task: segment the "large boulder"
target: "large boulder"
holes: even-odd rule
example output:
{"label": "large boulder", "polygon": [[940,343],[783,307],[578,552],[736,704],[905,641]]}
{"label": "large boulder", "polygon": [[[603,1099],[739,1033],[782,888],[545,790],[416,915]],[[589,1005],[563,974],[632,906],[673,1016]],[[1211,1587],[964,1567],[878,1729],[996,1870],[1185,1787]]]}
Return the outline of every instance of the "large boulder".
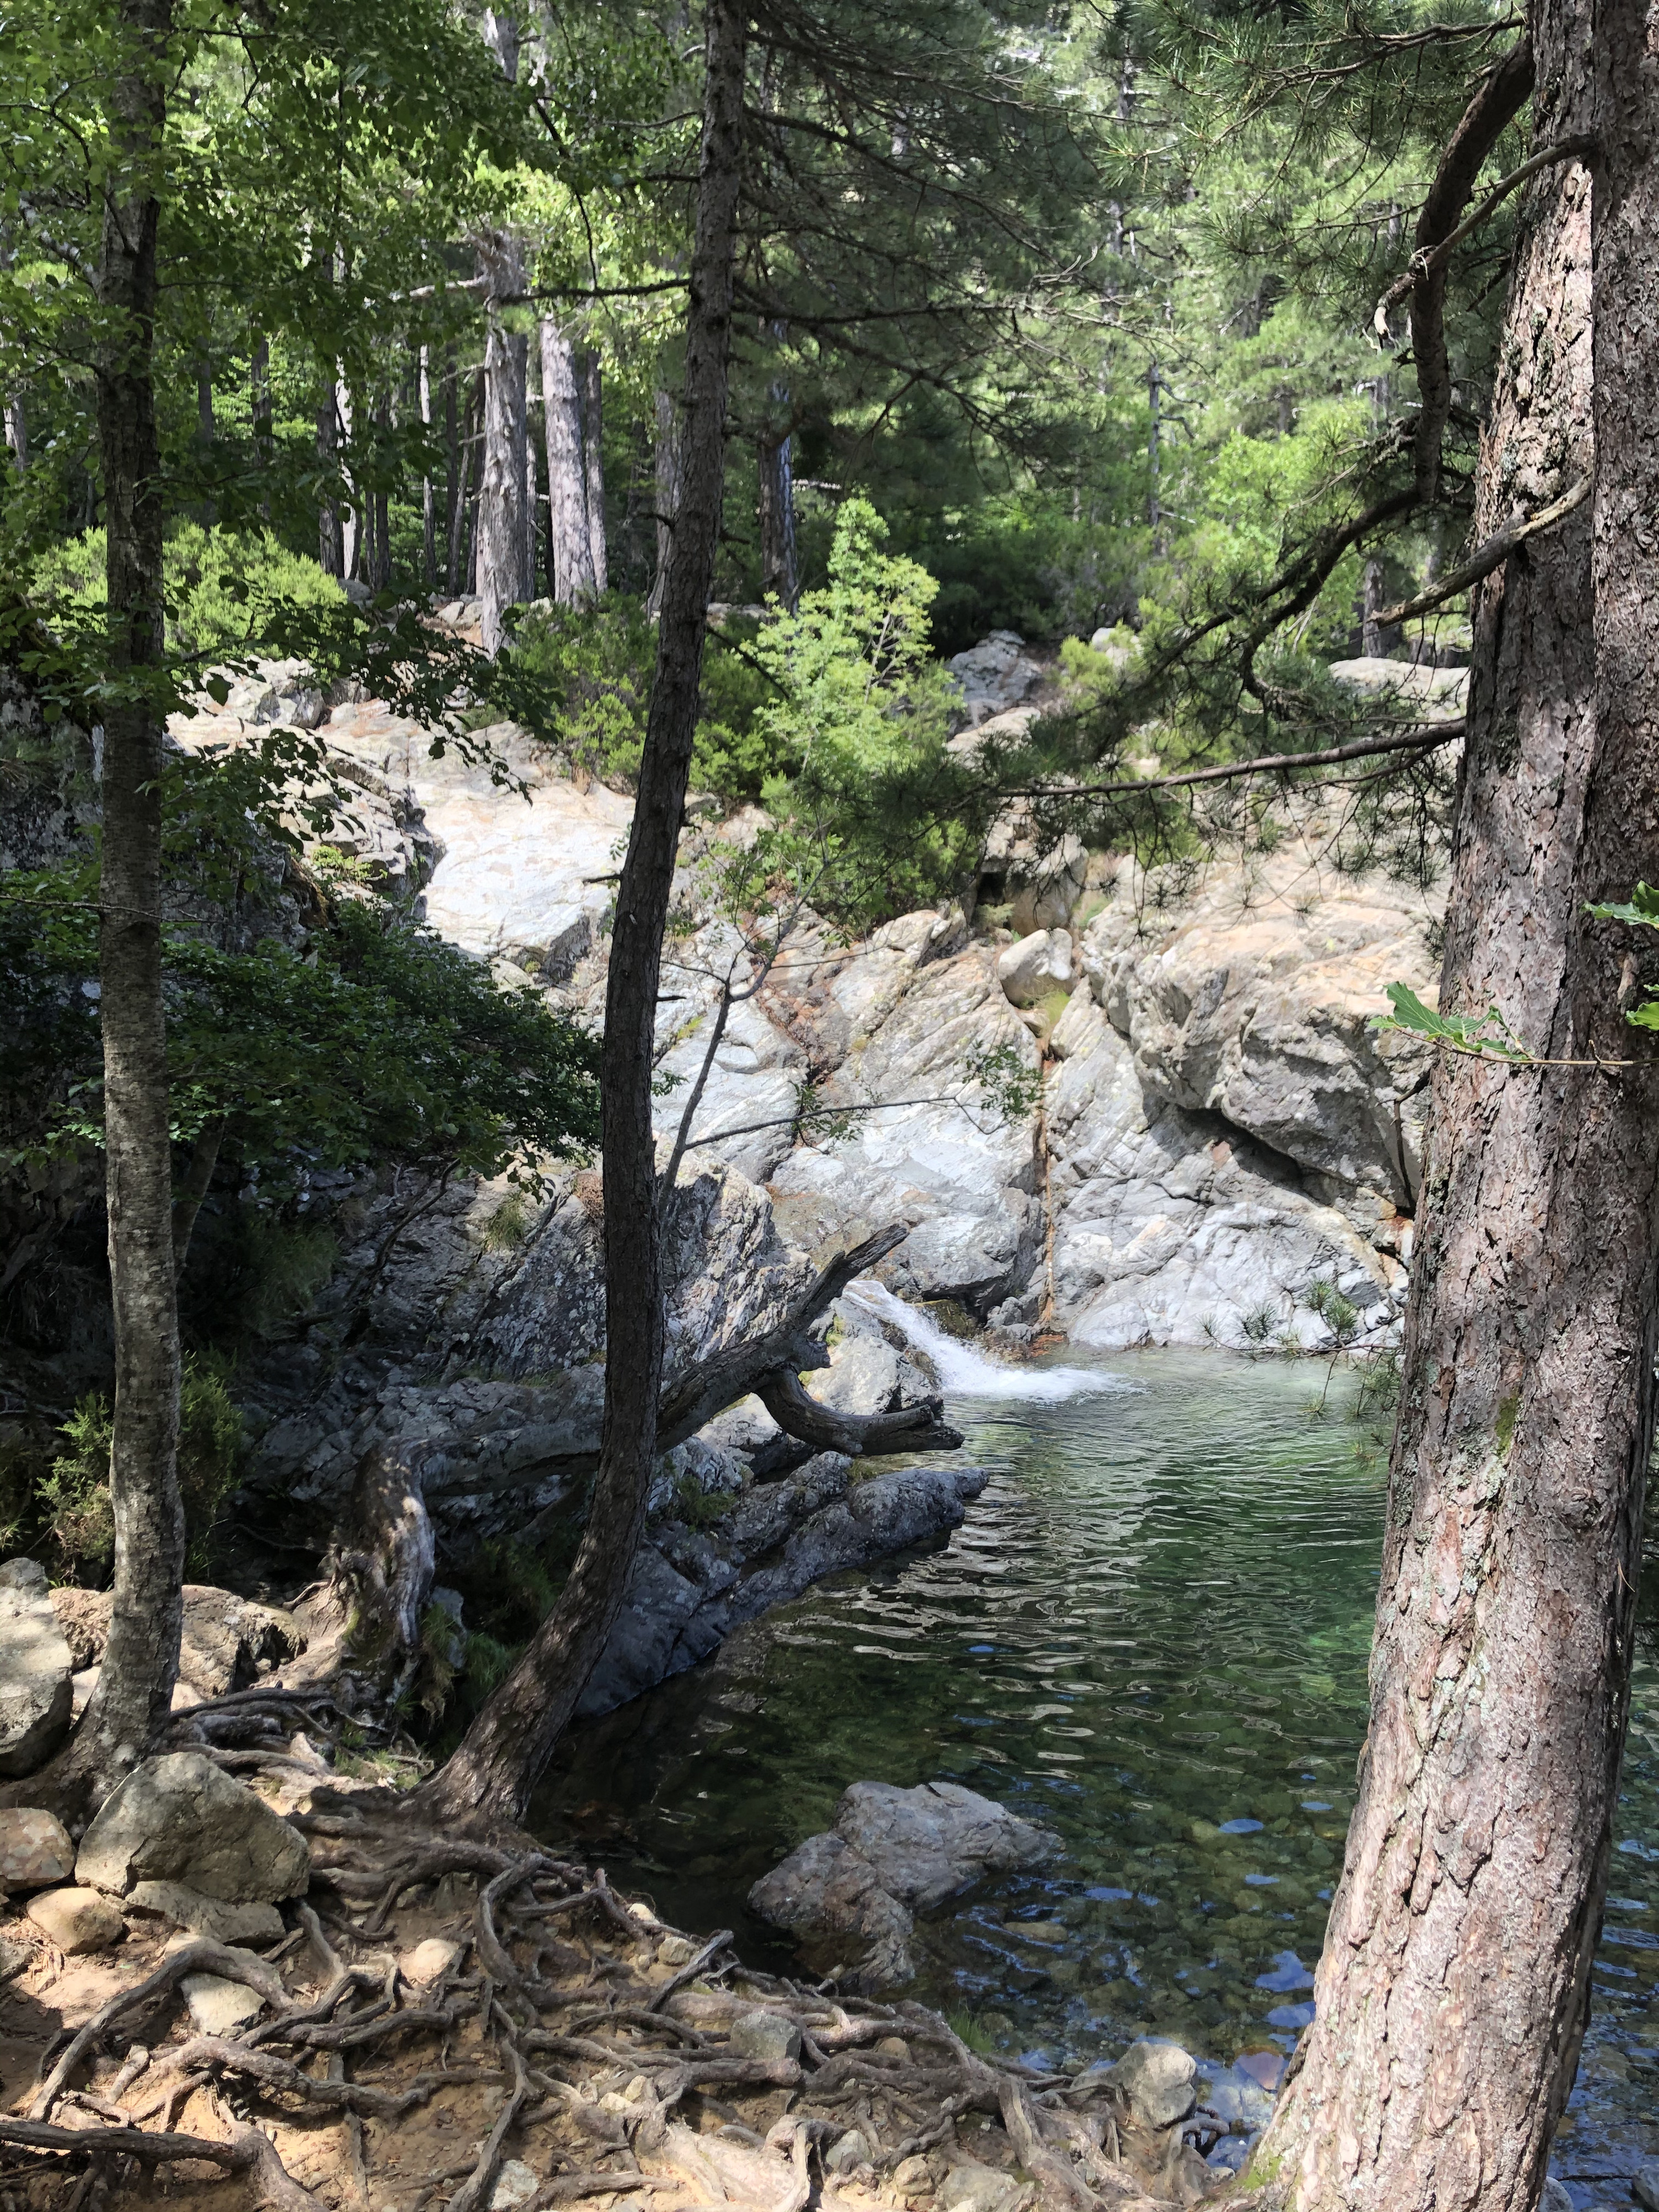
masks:
{"label": "large boulder", "polygon": [[1060,1848],[1059,1838],[960,1785],[940,1782],[908,1790],[878,1783],[854,1784],[842,1795],[835,1831],[811,1838],[752,1887],[748,1903],[763,1919],[810,1938],[849,1936],[865,1947],[861,1975],[872,1987],[903,1981],[915,1971],[908,1948],[915,1909],[928,1910],[988,1875],[1014,1871],[1051,1857]]}
{"label": "large boulder", "polygon": [[957,687],[960,719],[973,727],[1020,704],[1041,681],[1041,668],[1023,654],[1024,638],[1011,630],[997,630],[972,647],[952,656],[946,664]]}
{"label": "large boulder", "polygon": [[[201,1698],[215,1697],[250,1686],[259,1671],[287,1662],[304,1649],[303,1633],[290,1614],[214,1586],[185,1584],[185,1589],[179,1679]],[[52,1606],[70,1646],[76,1673],[100,1663],[107,1643],[112,1600],[110,1592],[64,1588],[52,1592]]]}
{"label": "large boulder", "polygon": [[303,1893],[309,1879],[310,1853],[304,1838],[250,1790],[226,1774],[204,1753],[184,1751],[149,1759],[134,1770],[106,1802],[82,1838],[75,1871],[79,1883],[124,1898],[143,1881],[177,1882],[211,1898],[235,1903],[270,1903]]}
{"label": "large boulder", "polygon": [[21,1777],[34,1771],[52,1754],[69,1730],[72,1713],[71,1653],[52,1611],[44,1568],[30,1559],[16,1559],[0,1567],[0,1776]]}

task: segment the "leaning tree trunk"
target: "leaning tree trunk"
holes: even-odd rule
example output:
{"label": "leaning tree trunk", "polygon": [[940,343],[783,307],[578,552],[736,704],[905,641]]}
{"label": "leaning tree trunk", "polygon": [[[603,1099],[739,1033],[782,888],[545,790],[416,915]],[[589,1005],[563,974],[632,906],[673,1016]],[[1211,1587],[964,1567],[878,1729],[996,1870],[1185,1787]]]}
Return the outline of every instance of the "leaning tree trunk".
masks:
{"label": "leaning tree trunk", "polygon": [[550,548],[553,599],[570,607],[592,599],[597,590],[586,507],[586,474],[584,453],[584,403],[574,345],[550,317],[541,323],[540,341],[549,488]]}
{"label": "leaning tree trunk", "polygon": [[[1577,2067],[1607,1874],[1626,1714],[1651,1400],[1659,1194],[1659,1093],[1650,1045],[1624,1023],[1639,945],[1583,908],[1659,876],[1659,742],[1651,726],[1659,644],[1659,579],[1643,534],[1659,494],[1652,437],[1659,239],[1651,173],[1612,122],[1601,125],[1608,167],[1596,216],[1594,438],[1591,432],[1591,179],[1577,164],[1550,171],[1524,226],[1480,483],[1481,535],[1517,500],[1535,510],[1595,467],[1594,580],[1589,507],[1514,554],[1481,591],[1441,999],[1448,1012],[1498,1008],[1534,1050],[1558,1060],[1637,1060],[1635,1068],[1512,1067],[1446,1054],[1437,1073],[1371,1664],[1370,1721],[1342,1880],[1333,1906],[1306,2054],[1255,2164],[1295,2206],[1530,2212]],[[1589,124],[1590,40],[1583,0],[1554,0],[1535,25],[1540,146]],[[1613,79],[1650,112],[1640,9],[1617,0],[1600,45]]]}
{"label": "leaning tree trunk", "polygon": [[108,1240],[115,1337],[114,1418],[110,1480],[115,1534],[113,1599],[109,1637],[100,1677],[81,1725],[51,1783],[53,1796],[74,1808],[94,1805],[143,1753],[168,1713],[179,1652],[185,1532],[177,1476],[179,1372],[161,919],[162,723],[152,689],[162,652],[162,501],[153,374],[157,237],[171,0],[123,0],[118,20],[124,51],[111,101],[112,169],[105,189],[98,293],[107,327],[96,364],[96,393],[106,520],[110,687],[104,710],[101,791],[100,1008],[104,1051]]}
{"label": "leaning tree trunk", "polygon": [[702,646],[721,507],[735,219],[739,177],[747,13],[744,0],[709,0],[705,11],[706,90],[687,325],[685,463],[678,520],[659,629],[656,671],[629,842],[619,885],[613,927],[601,1069],[606,1314],[605,1401],[599,1464],[583,1538],[567,1586],[521,1661],[486,1704],[449,1764],[421,1796],[441,1817],[477,1808],[520,1816],[607,1642],[620,1611],[643,1530],[653,1458],[664,1352],[664,1308],[653,1115],[653,1048],[660,957],[696,720]]}

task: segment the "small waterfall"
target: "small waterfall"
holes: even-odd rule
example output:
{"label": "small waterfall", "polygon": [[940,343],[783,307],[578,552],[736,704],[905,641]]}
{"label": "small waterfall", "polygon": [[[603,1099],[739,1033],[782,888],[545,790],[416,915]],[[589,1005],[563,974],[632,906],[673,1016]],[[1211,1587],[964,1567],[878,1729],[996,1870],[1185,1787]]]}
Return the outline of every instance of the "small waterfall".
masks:
{"label": "small waterfall", "polygon": [[879,1282],[866,1278],[854,1284],[843,1296],[883,1321],[895,1324],[910,1343],[929,1358],[945,1392],[960,1397],[1054,1402],[1087,1394],[1135,1392],[1137,1386],[1101,1370],[1018,1364],[991,1359],[969,1344],[950,1335],[925,1311],[901,1299]]}

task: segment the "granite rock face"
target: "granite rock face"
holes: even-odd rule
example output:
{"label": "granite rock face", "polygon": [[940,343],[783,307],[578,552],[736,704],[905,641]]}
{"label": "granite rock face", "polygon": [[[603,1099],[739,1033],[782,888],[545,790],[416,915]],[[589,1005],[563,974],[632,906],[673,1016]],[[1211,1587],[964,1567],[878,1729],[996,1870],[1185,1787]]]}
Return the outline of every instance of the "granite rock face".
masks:
{"label": "granite rock face", "polygon": [[71,1653],[52,1610],[44,1568],[30,1559],[16,1559],[0,1567],[0,1777],[21,1777],[37,1771],[59,1746],[69,1729],[72,1711]]}

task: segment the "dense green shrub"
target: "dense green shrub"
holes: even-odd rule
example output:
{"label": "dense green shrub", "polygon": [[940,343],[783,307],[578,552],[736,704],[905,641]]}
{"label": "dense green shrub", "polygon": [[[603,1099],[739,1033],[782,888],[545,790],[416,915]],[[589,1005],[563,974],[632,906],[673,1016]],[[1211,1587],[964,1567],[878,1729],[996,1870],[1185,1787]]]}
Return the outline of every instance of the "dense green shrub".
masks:
{"label": "dense green shrub", "polygon": [[[170,529],[164,552],[167,641],[179,651],[210,655],[244,647],[250,635],[250,607],[283,600],[297,609],[334,607],[344,604],[343,587],[315,560],[293,552],[270,533],[235,533],[183,520]],[[35,563],[31,593],[54,621],[72,623],[96,616],[105,606],[106,535],[100,527],[55,546]]]}

